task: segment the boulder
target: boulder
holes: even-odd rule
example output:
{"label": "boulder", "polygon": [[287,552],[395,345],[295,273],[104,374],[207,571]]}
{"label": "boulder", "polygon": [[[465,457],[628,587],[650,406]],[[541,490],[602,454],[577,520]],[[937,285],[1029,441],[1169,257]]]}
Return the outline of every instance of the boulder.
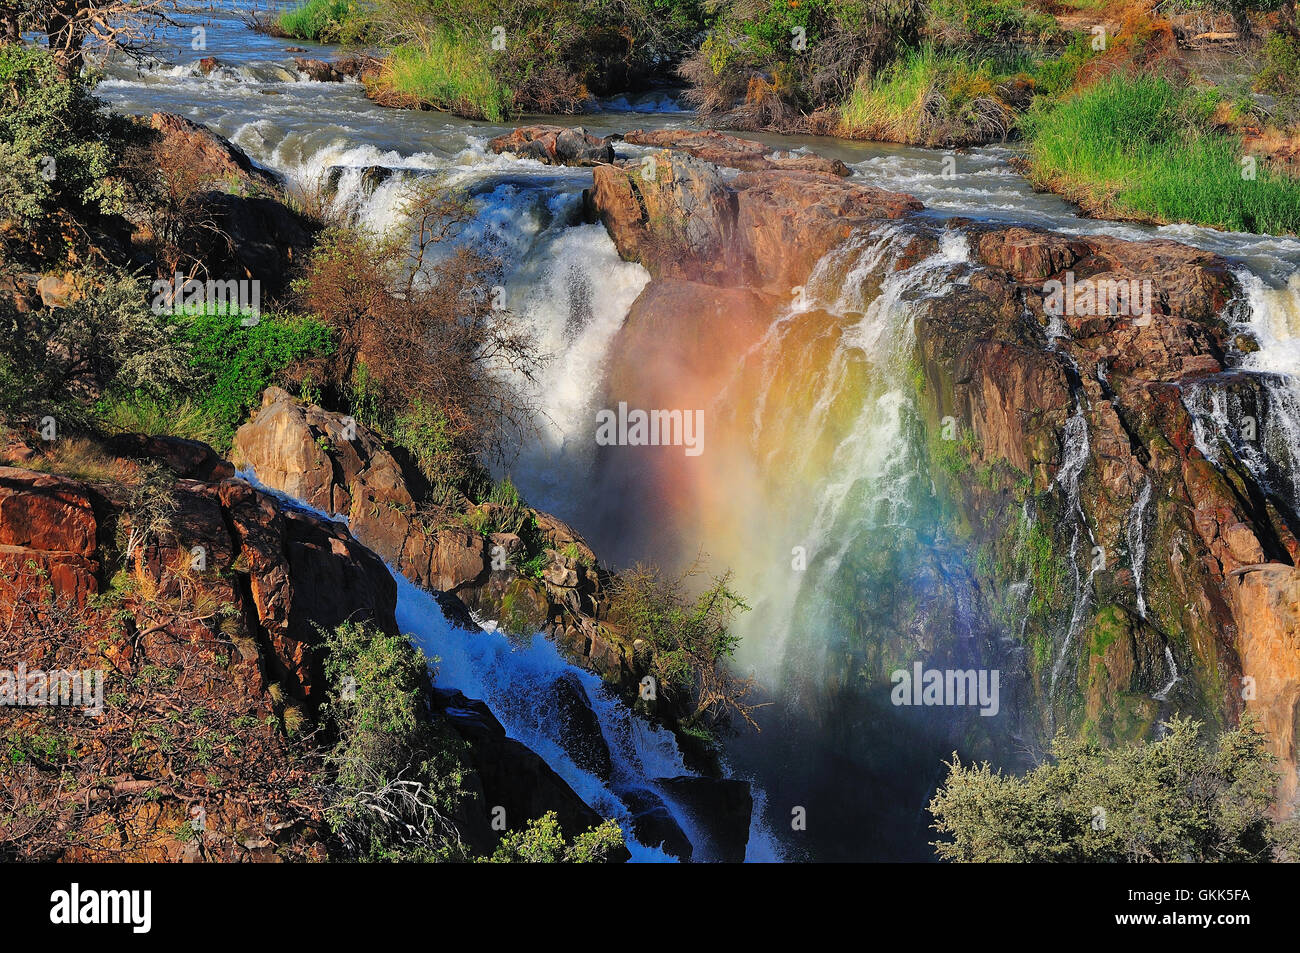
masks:
{"label": "boulder", "polygon": [[712,130],[664,129],[652,131],[634,130],[622,136],[626,142],[683,152],[719,166],[749,171],[758,171],[774,169],[817,172],[847,177],[853,172],[844,162],[810,153],[784,153],[757,141],[739,138]]}
{"label": "boulder", "polygon": [[302,57],[294,57],[294,62],[297,69],[308,76],[312,81],[321,82],[341,82],[344,75],[331,64],[322,60]]}
{"label": "boulder", "polygon": [[668,779],[656,779],[655,783],[668,798],[682,805],[691,815],[708,839],[708,845],[695,845],[696,859],[714,862],[739,863],[744,862],[749,836],[753,803],[748,781],[682,776]]}
{"label": "boulder", "polygon": [[617,792],[631,813],[633,838],[644,846],[658,848],[668,855],[676,857],[683,862],[690,862],[693,855],[692,845],[663,799],[654,791],[641,788],[619,788]]}
{"label": "boulder", "polygon": [[519,127],[510,133],[492,139],[488,145],[494,153],[508,152],[523,158],[530,158],[548,165],[588,166],[614,162],[614,149],[609,140],[588,134],[583,127],[565,127],[550,125]]}
{"label": "boulder", "polygon": [[675,278],[760,292],[787,299],[825,253],[857,231],[881,219],[896,219],[921,210],[924,206],[912,197],[846,181],[829,173],[767,169],[724,179],[715,165],[682,153],[667,151],[654,155],[652,164],[637,167],[597,166],[588,198],[589,213],[604,222],[623,257],[643,263],[655,278]]}
{"label": "boulder", "polygon": [[566,752],[578,767],[608,782],[612,774],[612,758],[598,719],[585,689],[575,673],[569,672],[555,679],[551,688],[551,699],[560,728],[560,738]]}

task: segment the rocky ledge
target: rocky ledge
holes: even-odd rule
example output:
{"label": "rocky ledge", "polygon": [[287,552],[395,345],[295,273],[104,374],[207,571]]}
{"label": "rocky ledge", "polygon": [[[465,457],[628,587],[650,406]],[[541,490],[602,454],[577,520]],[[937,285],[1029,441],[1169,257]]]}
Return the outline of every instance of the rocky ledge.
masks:
{"label": "rocky ledge", "polygon": [[[194,736],[158,744],[157,758],[113,756],[114,776],[64,776],[77,801],[32,803],[23,813],[0,809],[0,830],[6,843],[20,838],[45,859],[142,861],[324,859],[331,843],[305,768],[324,691],[323,632],[351,620],[397,635],[395,582],[382,561],[339,524],[284,503],[233,476],[233,468],[201,443],[134,435],[116,440],[102,458],[122,480],[80,479],[0,465],[0,561],[5,577],[0,623],[7,631],[5,669],[60,659],[60,669],[108,669],[137,689],[167,674],[182,681],[172,702],[146,692],[145,711],[135,713],[137,732],[158,704],[176,705],[174,723],[184,729],[194,711],[195,732],[221,746],[240,745],[239,757],[189,760]],[[463,844],[487,853],[500,835],[491,825],[493,809],[503,807],[514,825],[553,810],[570,838],[601,820],[538,755],[507,735],[485,704],[424,684],[421,716],[437,734],[461,739],[467,751],[466,799],[453,819]],[[83,759],[120,743],[107,724],[78,734]],[[41,709],[6,709],[11,738],[22,736]],[[10,460],[36,459],[33,450],[12,443],[4,455]],[[134,705],[132,691],[109,705]],[[166,498],[165,519],[158,519],[158,500]],[[35,657],[10,657],[31,648]]]}
{"label": "rocky ledge", "polygon": [[[1038,229],[934,220],[916,199],[824,173],[778,167],[727,175],[698,149],[658,153],[649,167],[598,165],[587,200],[591,217],[604,222],[623,257],[643,263],[653,277],[631,309],[612,351],[606,400],[669,407],[682,390],[713,396],[805,283],[827,252],[847,242],[889,238],[897,252],[873,280],[913,267],[955,236],[967,244],[966,262],[954,266],[952,291],[916,302],[914,385],[932,450],[945,420],[956,425],[955,455],[930,460],[944,515],[938,532],[965,552],[963,571],[927,576],[940,582],[897,620],[900,633],[937,597],[977,607],[985,663],[1013,667],[1021,695],[1018,736],[1046,738],[1057,725],[1081,735],[1118,742],[1148,736],[1158,719],[1177,711],[1220,724],[1235,723],[1245,708],[1258,711],[1284,767],[1283,802],[1296,792],[1294,709],[1300,688],[1299,628],[1294,606],[1300,549],[1295,501],[1282,497],[1228,434],[1208,433],[1190,408],[1207,389],[1228,395],[1257,421],[1266,418],[1271,394],[1267,378],[1237,369],[1251,342],[1231,327],[1243,296],[1225,259],[1175,242],[1065,236]],[[1050,303],[1054,281],[1073,295],[1110,283],[1149,283],[1151,304],[1144,314]],[[1063,674],[1052,671],[1064,627],[1072,628]],[[908,650],[897,635],[878,634],[889,657]],[[1081,553],[1073,534],[1081,512],[1092,538]],[[833,328],[836,318],[814,310],[800,320]],[[1006,632],[1017,631],[1022,648],[1005,658]],[[1072,567],[1081,559],[1086,587],[1076,595]],[[966,638],[953,627],[932,649]],[[1039,547],[1036,565],[1026,565],[1027,538]],[[636,134],[645,143],[668,142],[669,136]],[[1093,547],[1109,557],[1089,570]],[[1072,445],[1087,457],[1066,467]],[[1138,566],[1136,545],[1145,545],[1146,566]]]}

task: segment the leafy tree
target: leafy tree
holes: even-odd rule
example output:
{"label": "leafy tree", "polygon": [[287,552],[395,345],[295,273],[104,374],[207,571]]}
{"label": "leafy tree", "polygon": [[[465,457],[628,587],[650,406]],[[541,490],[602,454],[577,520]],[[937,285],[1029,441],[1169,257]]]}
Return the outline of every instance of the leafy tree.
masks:
{"label": "leafy tree", "polygon": [[467,857],[452,817],[465,793],[462,789],[465,769],[460,755],[463,744],[427,718],[423,712],[429,660],[403,636],[381,631],[372,625],[349,621],[325,632],[324,672],[330,689],[322,713],[337,740],[324,759],[332,777],[327,784],[327,819],[347,856],[376,860],[463,860]]}
{"label": "leafy tree", "polygon": [[[110,215],[123,211],[126,192],[119,169],[122,146],[139,137],[129,120],[104,112],[81,78],[65,78],[48,50],[19,44],[0,45],[0,220],[9,222],[26,242],[21,254],[46,235],[27,235],[35,229],[45,233],[58,224],[51,217],[60,210],[79,215]],[[14,246],[14,238],[6,238],[6,244]]]}
{"label": "leafy tree", "polygon": [[632,639],[642,639],[653,647],[652,672],[666,698],[684,706],[687,727],[709,728],[725,724],[731,715],[738,715],[754,726],[752,715],[755,707],[744,700],[753,687],[753,681],[736,678],[727,667],[740,638],[731,630],[735,615],[750,608],[732,588],[730,571],[714,578],[711,584],[696,596],[689,593],[690,580],[702,573],[698,562],[679,576],[668,577],[655,567],[639,564],[619,576],[612,594],[611,617],[625,624]]}
{"label": "leafy tree", "polygon": [[964,862],[1242,862],[1296,857],[1296,822],[1279,823],[1269,815],[1277,783],[1274,757],[1264,748],[1264,735],[1249,717],[1209,745],[1201,738],[1201,724],[1177,717],[1164,725],[1164,736],[1153,742],[1109,750],[1058,734],[1051,759],[1020,778],[993,771],[988,763],[963,765],[954,753],[947,778],[929,805],[942,840],[933,843],[940,858]]}

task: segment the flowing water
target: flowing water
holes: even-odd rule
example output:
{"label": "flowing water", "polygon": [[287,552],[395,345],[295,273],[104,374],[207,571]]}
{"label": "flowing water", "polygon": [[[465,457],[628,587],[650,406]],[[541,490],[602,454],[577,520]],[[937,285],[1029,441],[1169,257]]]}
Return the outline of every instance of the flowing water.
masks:
{"label": "flowing water", "polygon": [[[924,804],[952,748],[950,724],[906,729],[871,674],[899,659],[871,655],[872,633],[891,632],[923,655],[940,623],[950,629],[956,667],[980,657],[966,571],[942,539],[909,363],[915,305],[967,281],[969,248],[959,230],[945,231],[937,251],[909,267],[893,270],[909,234],[903,223],[852,239],[819,262],[803,298],[777,319],[708,404],[709,448],[669,506],[668,519],[639,531],[605,485],[591,430],[617,331],[650,276],[638,265],[622,262],[602,226],[582,223],[581,197],[592,173],[490,154],[486,141],[509,127],[374,106],[356,83],[317,84],[295,71],[284,41],[254,34],[227,4],[211,14],[183,17],[168,60],[139,69],[112,63],[98,92],[120,111],[172,111],[208,125],[300,188],[327,188],[337,210],[374,229],[402,227],[401,206],[412,183],[434,175],[467,189],[478,205],[472,232],[503,256],[508,306],[528,322],[550,359],[532,394],[542,411],[538,437],[522,449],[510,471],[530,502],[573,523],[601,554],[619,561],[707,550],[718,567],[729,566],[754,609],[742,618],[738,667],[758,679],[772,705],[759,715],[765,731],[744,733],[726,748],[733,771],[759,783],[749,859],[925,858]],[[938,151],[824,139],[759,136],[776,148],[813,150],[848,162],[857,181],[917,195],[933,223],[955,217],[1027,223],[1070,233],[1170,238],[1223,254],[1234,263],[1246,295],[1233,315],[1261,344],[1226,380],[1210,379],[1185,389],[1198,443],[1212,461],[1225,440],[1279,496],[1300,502],[1300,241],[1179,226],[1154,229],[1085,219],[1053,195],[1036,193],[1011,167],[1008,147],[973,149],[950,157]],[[595,679],[566,665],[544,639],[514,646],[494,631],[470,636],[447,627],[429,597],[401,583],[400,623],[441,660],[438,680],[487,701],[511,734],[535,749],[596,809],[627,820],[626,786],[687,772],[670,738],[647,728],[602,694]],[[617,783],[600,780],[572,762],[553,723],[529,699],[567,671],[584,684],[614,758]],[[1077,503],[1078,479],[1088,463],[1088,434],[1081,404],[1067,429],[1060,489],[1073,502],[1075,578],[1071,626],[1054,647],[1054,683],[1091,597],[1090,532]],[[595,114],[544,121],[583,125],[596,134],[689,125],[691,119],[663,92],[611,101]],[[1143,612],[1142,579],[1159,569],[1144,536],[1151,490],[1148,482],[1131,503],[1127,546]],[[943,618],[912,615],[903,593],[920,589],[935,597]],[[1013,588],[1012,618],[1022,617],[1029,582]],[[1019,651],[1016,633],[997,633],[995,651]],[[190,49],[191,26],[206,25],[206,50]],[[1168,682],[1156,697],[1167,695],[1180,676],[1168,652]],[[196,65],[207,54],[222,64],[205,77]],[[799,808],[809,820],[806,833],[789,830]],[[664,859],[662,852],[633,845],[637,859]],[[1260,385],[1243,398],[1242,373]],[[684,829],[693,821],[673,805]],[[646,151],[621,144],[624,156]]]}

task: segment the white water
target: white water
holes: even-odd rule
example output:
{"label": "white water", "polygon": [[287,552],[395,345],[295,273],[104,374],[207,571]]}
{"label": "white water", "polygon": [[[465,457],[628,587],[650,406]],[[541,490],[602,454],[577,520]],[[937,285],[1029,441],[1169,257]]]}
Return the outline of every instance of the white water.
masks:
{"label": "white water", "polygon": [[1147,510],[1152,494],[1153,483],[1149,477],[1144,482],[1143,487],[1129,512],[1126,529],[1129,554],[1134,580],[1138,610],[1141,618],[1146,619],[1147,609],[1143,585],[1146,556]]}

